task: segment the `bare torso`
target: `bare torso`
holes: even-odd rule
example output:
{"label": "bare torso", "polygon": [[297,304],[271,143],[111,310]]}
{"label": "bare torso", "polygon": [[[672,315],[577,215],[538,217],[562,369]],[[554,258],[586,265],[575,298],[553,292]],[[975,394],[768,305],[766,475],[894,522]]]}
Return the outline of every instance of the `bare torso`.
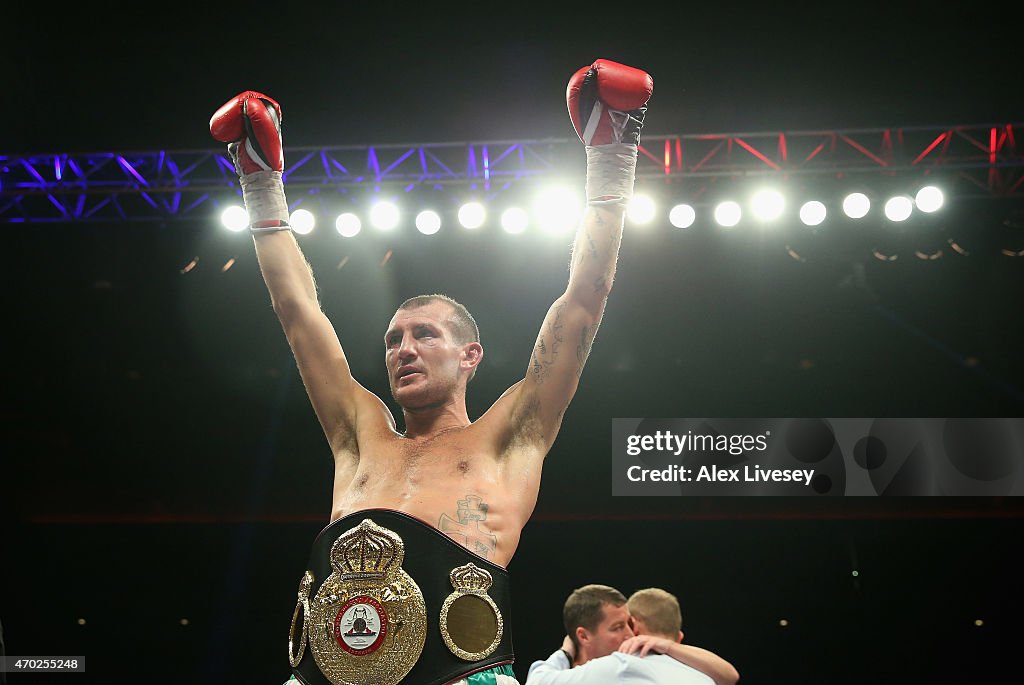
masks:
{"label": "bare torso", "polygon": [[536,449],[499,447],[485,417],[469,427],[450,429],[428,438],[410,439],[383,425],[360,436],[359,458],[348,452],[336,453],[332,521],[353,512],[374,508],[390,509],[411,515],[434,527],[471,551],[503,567],[507,566],[518,545],[521,531],[530,517],[537,500],[543,457]]}

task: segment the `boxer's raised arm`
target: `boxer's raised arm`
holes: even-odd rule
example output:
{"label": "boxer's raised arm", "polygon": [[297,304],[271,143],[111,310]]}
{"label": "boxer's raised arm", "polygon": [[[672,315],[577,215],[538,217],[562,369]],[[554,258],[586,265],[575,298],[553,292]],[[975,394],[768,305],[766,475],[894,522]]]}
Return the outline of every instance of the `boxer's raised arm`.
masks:
{"label": "boxer's raised arm", "polygon": [[358,453],[354,438],[358,405],[372,406],[374,398],[354,380],[335,329],[321,309],[312,272],[289,227],[289,217],[282,179],[284,160],[281,133],[281,108],[271,97],[248,90],[230,100],[216,112],[211,120],[211,133],[216,140],[229,143],[228,150],[240,179],[261,272],[269,292],[273,308],[283,327],[311,403],[335,454],[342,450]]}
{"label": "boxer's raised arm", "polygon": [[525,379],[516,390],[513,426],[532,426],[531,434],[548,450],[556,436],[563,414],[573,397],[601,320],[614,277],[625,217],[625,208],[632,194],[639,137],[648,101],[653,91],[653,80],[646,72],[606,60],[598,60],[574,73],[567,86],[567,104],[574,128],[586,147],[587,158],[586,209],[574,241],[567,289],[549,309],[537,337]]}

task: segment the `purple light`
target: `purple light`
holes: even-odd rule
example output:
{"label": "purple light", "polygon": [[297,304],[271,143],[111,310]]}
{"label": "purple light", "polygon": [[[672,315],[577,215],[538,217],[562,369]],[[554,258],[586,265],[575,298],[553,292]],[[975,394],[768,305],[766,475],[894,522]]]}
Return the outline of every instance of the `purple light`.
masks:
{"label": "purple light", "polygon": [[519,150],[520,152],[520,160],[522,163],[522,146],[519,144],[513,144],[494,160],[496,165],[502,161],[506,157],[514,151]]}
{"label": "purple light", "polygon": [[117,159],[120,165],[143,186],[148,186],[149,184],[134,168],[123,156],[117,156]]}
{"label": "purple light", "polygon": [[54,157],[55,177],[58,182],[62,179],[62,166],[61,161],[59,157]]}
{"label": "purple light", "polygon": [[388,173],[415,152],[415,148],[409,150],[398,158],[397,160],[384,169],[383,174],[385,175]]}
{"label": "purple light", "polygon": [[48,193],[47,196],[48,199],[61,213],[64,217],[67,217],[67,213],[66,209],[61,202]]}
{"label": "purple light", "polygon": [[186,211],[190,211],[204,202],[209,198],[209,194],[203,194],[202,196],[192,203],[186,208]]}
{"label": "purple light", "polygon": [[95,206],[89,211],[82,214],[82,218],[88,218],[94,214],[106,205],[111,203],[111,198],[108,197],[103,199]]}
{"label": "purple light", "polygon": [[332,158],[331,163],[334,167],[342,172],[342,173],[347,174],[349,173],[345,167],[341,163]]}
{"label": "purple light", "polygon": [[489,190],[490,188],[489,179],[490,181],[489,164],[489,155],[488,146],[485,145],[483,148],[483,164],[484,168],[485,190]]}
{"label": "purple light", "polygon": [[321,152],[321,162],[328,177],[331,178],[331,167],[333,167],[342,173],[347,175],[350,172],[339,162],[336,159],[328,157],[328,152],[325,150]]}
{"label": "purple light", "polygon": [[38,181],[41,185],[45,186],[46,182],[43,178],[30,163],[26,160],[22,160],[22,165],[29,174]]}
{"label": "purple light", "polygon": [[375,177],[379,182],[381,176],[379,163],[375,149],[376,148],[370,147],[368,154],[368,160],[370,168],[374,171]]}

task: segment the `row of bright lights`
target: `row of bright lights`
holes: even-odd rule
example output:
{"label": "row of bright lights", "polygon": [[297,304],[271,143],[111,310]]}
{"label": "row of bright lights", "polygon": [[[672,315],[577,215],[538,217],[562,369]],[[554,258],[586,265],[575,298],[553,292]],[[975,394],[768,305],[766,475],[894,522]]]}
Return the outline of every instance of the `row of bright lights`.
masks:
{"label": "row of bright lights", "polygon": [[[578,196],[570,192],[554,190],[542,195],[534,207],[534,216],[540,229],[548,233],[560,233],[575,226],[580,216],[582,204]],[[933,185],[919,189],[915,196],[897,195],[890,198],[883,205],[884,216],[892,222],[906,221],[916,209],[925,213],[935,212],[944,205],[943,191]],[[752,196],[749,207],[755,219],[761,222],[775,221],[784,214],[786,206],[785,197],[777,190],[762,190]],[[370,225],[379,230],[388,231],[397,227],[401,220],[401,212],[396,204],[382,200],[371,207],[368,218]],[[649,195],[636,194],[627,208],[627,217],[632,224],[647,224],[654,220],[658,210],[654,201]],[[487,220],[487,210],[481,202],[468,202],[460,207],[457,214],[459,224],[466,229],[479,229]],[[743,217],[743,209],[737,201],[727,200],[714,205],[713,218],[718,225],[728,228],[738,225]],[[523,233],[531,224],[530,214],[522,207],[512,207],[503,211],[500,218],[502,229],[511,234]],[[842,200],[842,211],[848,218],[861,219],[869,214],[872,204],[868,195],[855,191]],[[825,221],[828,212],[825,203],[814,200],[801,204],[798,214],[802,224],[815,227]],[[697,210],[690,204],[676,204],[669,212],[668,219],[673,227],[688,228],[696,222]],[[244,231],[249,225],[249,218],[244,208],[232,205],[222,213],[221,221],[231,231]],[[336,217],[335,228],[342,237],[354,237],[362,231],[362,221],[356,213],[346,212]],[[422,210],[415,216],[416,229],[426,235],[436,234],[442,227],[441,215],[433,210]],[[316,220],[311,211],[300,208],[291,213],[290,223],[295,233],[308,234],[315,228]]]}

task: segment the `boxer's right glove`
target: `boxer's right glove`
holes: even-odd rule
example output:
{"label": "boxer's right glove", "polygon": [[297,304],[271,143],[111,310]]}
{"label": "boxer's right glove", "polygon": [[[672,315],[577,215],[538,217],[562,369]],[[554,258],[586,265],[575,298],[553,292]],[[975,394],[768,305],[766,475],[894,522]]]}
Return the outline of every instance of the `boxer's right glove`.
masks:
{"label": "boxer's right glove", "polygon": [[577,134],[586,147],[588,159],[587,198],[589,204],[626,204],[632,196],[637,150],[648,102],[653,92],[653,78],[644,71],[605,59],[599,59],[589,66],[581,68],[571,77],[567,86],[567,104],[571,120]]}
{"label": "boxer's right glove", "polygon": [[282,111],[280,105],[270,97],[255,91],[244,91],[227,102],[216,111],[210,121],[210,133],[215,140],[228,144],[228,151],[240,180],[252,232],[263,232],[289,229],[287,201],[284,193],[282,175],[284,164],[283,146],[281,134]]}

